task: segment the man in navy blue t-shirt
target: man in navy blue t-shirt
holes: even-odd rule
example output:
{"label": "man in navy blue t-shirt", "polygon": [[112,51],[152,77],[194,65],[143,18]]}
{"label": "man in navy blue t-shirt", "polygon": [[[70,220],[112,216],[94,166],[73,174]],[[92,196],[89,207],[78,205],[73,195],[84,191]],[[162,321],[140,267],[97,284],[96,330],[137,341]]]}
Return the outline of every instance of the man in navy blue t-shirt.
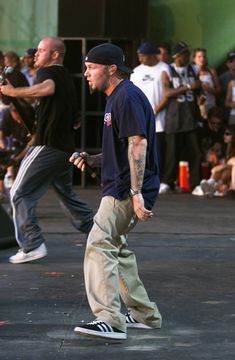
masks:
{"label": "man in navy blue t-shirt", "polygon": [[[79,155],[75,153],[70,159],[81,171],[85,169],[86,163],[91,166],[102,165],[102,181],[103,187],[101,204],[94,219],[94,223],[88,238],[84,266],[86,290],[90,306],[97,319],[91,323],[82,324],[75,328],[75,332],[81,335],[117,339],[126,339],[126,327],[161,328],[161,316],[155,303],[150,302],[146,291],[139,277],[135,257],[132,251],[127,249],[126,235],[139,219],[145,221],[149,220],[153,214],[151,210],[157,197],[159,186],[157,154],[155,140],[155,118],[150,104],[144,93],[130,81],[126,79],[131,70],[124,65],[122,50],[115,45],[106,42],[91,49],[85,59],[86,69],[85,73],[91,92],[98,90],[104,92],[107,96],[107,101],[104,118],[102,154],[91,156],[86,153]],[[128,310],[126,316],[120,313],[119,292]]]}

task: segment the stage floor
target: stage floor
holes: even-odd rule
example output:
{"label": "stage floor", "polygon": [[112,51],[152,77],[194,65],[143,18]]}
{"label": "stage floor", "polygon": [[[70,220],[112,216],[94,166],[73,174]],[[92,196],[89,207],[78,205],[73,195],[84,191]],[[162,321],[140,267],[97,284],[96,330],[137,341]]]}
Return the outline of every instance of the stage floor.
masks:
{"label": "stage floor", "polygon": [[[129,246],[136,252],[140,276],[144,283],[151,299],[156,302],[163,317],[163,326],[161,330],[128,330],[128,338],[124,341],[93,340],[80,337],[74,334],[73,329],[79,322],[93,320],[85,294],[83,274],[83,260],[86,238],[72,227],[62,211],[54,193],[50,191],[39,203],[38,210],[39,220],[46,238],[49,253],[46,258],[27,264],[13,265],[8,262],[8,257],[17,251],[16,247],[0,250],[0,360],[38,360],[83,359],[162,360],[233,360],[235,351],[235,231],[234,200],[217,198],[207,199],[186,194],[172,194],[160,196],[154,209],[155,216],[147,223],[139,223],[129,236]],[[77,189],[83,199],[97,210],[100,198],[100,190],[92,188],[83,190]]]}

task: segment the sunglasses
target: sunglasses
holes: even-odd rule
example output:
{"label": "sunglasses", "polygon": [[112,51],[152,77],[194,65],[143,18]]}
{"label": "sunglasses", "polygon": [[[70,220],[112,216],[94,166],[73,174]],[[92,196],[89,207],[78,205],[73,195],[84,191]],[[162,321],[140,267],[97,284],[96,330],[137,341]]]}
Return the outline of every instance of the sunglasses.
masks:
{"label": "sunglasses", "polygon": [[228,132],[225,132],[224,135],[227,136],[232,136],[232,133]]}

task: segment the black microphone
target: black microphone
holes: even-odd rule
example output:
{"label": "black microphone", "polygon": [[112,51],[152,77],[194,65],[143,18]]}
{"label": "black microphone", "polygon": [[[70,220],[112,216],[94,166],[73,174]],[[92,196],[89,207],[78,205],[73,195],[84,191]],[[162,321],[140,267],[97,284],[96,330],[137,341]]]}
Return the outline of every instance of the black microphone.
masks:
{"label": "black microphone", "polygon": [[11,74],[14,70],[14,68],[10,66],[5,66],[1,74],[0,75],[0,84],[3,85],[7,78],[7,75]]}
{"label": "black microphone", "polygon": [[86,168],[87,173],[94,179],[99,180],[99,177],[97,173],[87,162],[81,153],[77,152],[75,152],[71,155],[76,159],[79,157],[81,157],[84,161]]}

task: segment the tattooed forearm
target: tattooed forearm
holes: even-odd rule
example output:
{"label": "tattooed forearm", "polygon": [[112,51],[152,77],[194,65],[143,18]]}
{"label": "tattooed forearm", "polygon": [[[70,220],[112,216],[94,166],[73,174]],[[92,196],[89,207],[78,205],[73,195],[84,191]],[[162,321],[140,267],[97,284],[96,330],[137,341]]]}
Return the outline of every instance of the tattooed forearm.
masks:
{"label": "tattooed forearm", "polygon": [[128,156],[130,169],[131,183],[131,188],[134,190],[141,190],[143,183],[143,181],[145,169],[146,158],[147,140],[141,136],[133,136],[128,138]]}

